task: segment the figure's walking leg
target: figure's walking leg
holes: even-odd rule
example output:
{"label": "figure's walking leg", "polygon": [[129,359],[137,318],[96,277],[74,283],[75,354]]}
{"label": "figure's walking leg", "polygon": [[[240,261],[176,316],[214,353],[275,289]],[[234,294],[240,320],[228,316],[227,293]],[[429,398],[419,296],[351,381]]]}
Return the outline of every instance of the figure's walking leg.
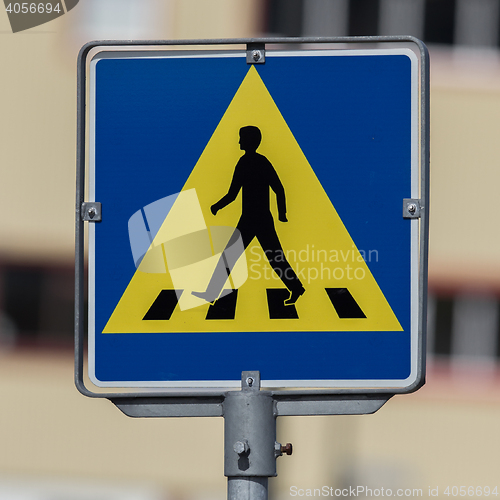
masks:
{"label": "figure's walking leg", "polygon": [[195,296],[211,303],[218,299],[231,272],[246,248],[250,243],[254,236],[247,229],[244,225],[239,223],[226,246],[219,259],[213,273],[205,292],[190,292]]}
{"label": "figure's walking leg", "polygon": [[273,269],[291,293],[290,297],[285,302],[285,304],[294,304],[305,291],[305,290],[299,278],[289,263],[284,252],[274,227],[274,221],[269,224],[263,225],[261,230],[256,235]]}

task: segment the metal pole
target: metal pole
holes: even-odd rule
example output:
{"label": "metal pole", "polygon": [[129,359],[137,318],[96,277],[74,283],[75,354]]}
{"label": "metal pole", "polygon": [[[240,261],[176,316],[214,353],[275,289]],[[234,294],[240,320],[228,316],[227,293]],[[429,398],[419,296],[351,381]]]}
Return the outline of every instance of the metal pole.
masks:
{"label": "metal pole", "polygon": [[276,458],[281,455],[281,445],[276,442],[276,419],[275,404],[271,393],[266,391],[260,391],[260,372],[242,372],[242,390],[227,392],[223,405],[225,439],[224,444],[224,473],[228,480],[228,500],[268,500],[268,477],[276,477]]}
{"label": "metal pole", "polygon": [[268,500],[268,477],[228,477],[228,492],[227,496],[228,500]]}

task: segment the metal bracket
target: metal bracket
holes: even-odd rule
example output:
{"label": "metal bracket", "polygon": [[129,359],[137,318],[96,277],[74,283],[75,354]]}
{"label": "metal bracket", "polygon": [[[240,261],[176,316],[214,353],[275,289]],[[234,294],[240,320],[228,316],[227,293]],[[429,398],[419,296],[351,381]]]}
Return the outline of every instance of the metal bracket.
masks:
{"label": "metal bracket", "polygon": [[102,207],[100,202],[83,202],[81,206],[81,217],[83,221],[94,222],[100,222],[102,219]]}
{"label": "metal bracket", "polygon": [[279,396],[275,394],[276,408],[276,416],[336,415],[355,415],[372,414],[379,410],[392,396],[392,394],[355,394],[333,395],[323,395],[323,397],[316,395],[306,396],[308,395],[287,396]]}
{"label": "metal bracket", "polygon": [[403,199],[403,218],[408,219],[416,219],[421,217],[421,208],[422,210],[420,199]]}
{"label": "metal bracket", "polygon": [[247,64],[261,64],[265,63],[265,43],[248,43],[247,46],[246,60]]}
{"label": "metal bracket", "polygon": [[222,417],[224,396],[204,396],[201,394],[196,397],[191,397],[147,398],[148,397],[112,398],[111,400],[124,414],[131,417]]}
{"label": "metal bracket", "polygon": [[[229,478],[256,477],[273,477],[277,475],[276,466],[276,447],[276,417],[274,400],[271,391],[260,391],[260,371],[243,371],[242,376],[242,391],[230,391],[226,393],[223,405],[224,427],[224,474]],[[281,451],[281,443],[279,447]]]}

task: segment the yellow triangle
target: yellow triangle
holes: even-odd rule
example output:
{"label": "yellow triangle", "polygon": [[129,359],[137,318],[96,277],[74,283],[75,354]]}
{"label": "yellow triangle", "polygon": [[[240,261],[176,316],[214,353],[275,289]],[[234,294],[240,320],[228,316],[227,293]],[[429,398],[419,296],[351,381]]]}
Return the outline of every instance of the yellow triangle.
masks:
{"label": "yellow triangle", "polygon": [[[135,273],[102,333],[225,332],[272,331],[403,331],[400,324],[273,100],[256,69],[252,65],[155,238],[151,248]],[[271,209],[280,241],[291,265],[299,276],[306,290],[296,303],[299,319],[270,319],[265,289],[285,287],[272,270],[257,240],[246,249],[246,265],[242,258],[231,275],[238,290],[235,320],[205,320],[209,304],[203,301],[181,308],[178,304],[169,320],[142,320],[161,291],[165,289],[175,289],[176,273],[190,268],[191,276],[209,275],[200,279],[207,281],[222,249],[214,247],[211,226],[235,228],[241,214],[241,192],[236,200],[213,216],[209,208],[227,193],[236,164],[243,153],[239,147],[239,128],[249,125],[257,126],[262,131],[262,141],[257,152],[268,158],[276,170],[286,192],[288,223],[279,222],[275,195],[271,192]],[[347,288],[367,318],[340,318],[327,295],[325,288]],[[163,242],[196,233],[196,242],[207,241],[211,251],[203,253],[201,244],[185,246],[177,255],[193,266],[168,266]],[[219,247],[226,241],[223,237],[218,243]],[[192,288],[201,287],[201,283],[195,283]]]}

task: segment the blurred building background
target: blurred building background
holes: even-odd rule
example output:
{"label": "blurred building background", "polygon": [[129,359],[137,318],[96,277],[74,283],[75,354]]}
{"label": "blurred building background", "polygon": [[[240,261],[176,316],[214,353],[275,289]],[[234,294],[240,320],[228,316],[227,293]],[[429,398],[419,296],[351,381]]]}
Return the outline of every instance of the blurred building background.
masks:
{"label": "blurred building background", "polygon": [[294,456],[278,459],[279,477],[271,481],[274,498],[290,498],[290,488],[355,487],[421,489],[425,498],[434,487],[442,497],[446,486],[500,487],[500,359],[500,232],[497,227],[500,145],[500,0],[81,0],[73,10],[50,23],[13,35],[5,12],[0,8],[0,159],[0,451],[0,500],[114,500],[225,499],[226,480],[223,476],[223,419],[167,419],[135,420],[125,417],[107,401],[94,401],[79,395],[73,385],[73,255],[76,125],[76,56],[83,43],[95,39],[173,39],[266,36],[414,35],[425,41],[431,52],[431,211],[428,384],[416,394],[396,397],[375,415],[358,417],[289,417],[278,420],[279,439],[294,443]]}

